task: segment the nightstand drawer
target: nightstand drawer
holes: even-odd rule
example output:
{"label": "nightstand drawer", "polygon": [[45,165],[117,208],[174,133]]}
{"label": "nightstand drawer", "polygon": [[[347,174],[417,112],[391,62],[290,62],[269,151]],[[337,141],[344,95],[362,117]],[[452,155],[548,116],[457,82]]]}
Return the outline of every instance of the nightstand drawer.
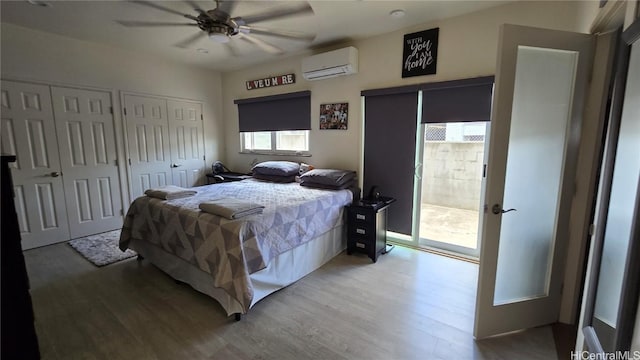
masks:
{"label": "nightstand drawer", "polygon": [[349,243],[350,247],[354,250],[363,251],[367,251],[367,252],[376,244],[370,239],[359,237],[350,237],[349,239]]}
{"label": "nightstand drawer", "polygon": [[352,222],[359,221],[373,223],[375,220],[375,212],[373,212],[368,209],[363,209],[358,208],[351,210],[349,213],[349,222],[354,221]]}
{"label": "nightstand drawer", "polygon": [[375,236],[375,224],[368,223],[358,221],[360,222],[354,222],[349,224],[348,231],[350,236],[360,236],[364,237]]}

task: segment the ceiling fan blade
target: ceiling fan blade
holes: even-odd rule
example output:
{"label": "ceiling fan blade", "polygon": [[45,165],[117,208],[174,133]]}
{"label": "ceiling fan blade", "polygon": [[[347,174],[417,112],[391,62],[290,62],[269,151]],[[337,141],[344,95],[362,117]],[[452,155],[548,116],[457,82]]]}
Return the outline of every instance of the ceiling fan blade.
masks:
{"label": "ceiling fan blade", "polygon": [[200,14],[208,17],[211,18],[211,16],[204,10],[197,5],[194,1],[190,0],[184,0],[185,2],[191,6],[194,10]]}
{"label": "ceiling fan blade", "polygon": [[173,45],[180,48],[187,48],[201,38],[205,36],[204,32],[200,31],[197,32],[197,33]]}
{"label": "ceiling fan blade", "polygon": [[230,15],[231,15],[236,6],[237,1],[229,0],[222,0],[220,1],[216,1],[217,5],[217,9],[221,10],[225,12]]}
{"label": "ceiling fan blade", "polygon": [[285,52],[281,49],[260,39],[259,39],[248,34],[239,33],[235,36],[239,36],[242,40],[243,39],[259,47],[263,50],[269,53],[276,55],[280,55]]}
{"label": "ceiling fan blade", "polygon": [[246,34],[258,34],[263,35],[274,36],[283,38],[303,40],[310,41],[314,39],[317,35],[294,31],[275,29],[270,29],[252,26],[243,25],[239,27],[240,31]]}
{"label": "ceiling fan blade", "polygon": [[267,11],[263,13],[244,17],[241,17],[245,24],[250,24],[259,22],[264,21],[271,20],[283,17],[295,15],[309,14],[313,14],[313,10],[308,3],[304,3],[296,6],[288,6],[282,7]]}
{"label": "ceiling fan blade", "polygon": [[240,55],[235,46],[230,42],[226,43],[224,43],[224,45],[231,55],[235,57],[239,57]]}
{"label": "ceiling fan blade", "polygon": [[170,13],[175,14],[181,16],[188,17],[191,15],[187,15],[175,10],[166,7],[150,1],[140,0],[131,0],[132,3],[134,3],[146,6],[153,8]]}
{"label": "ceiling fan blade", "polygon": [[197,26],[197,23],[185,23],[163,22],[158,22],[136,21],[132,21],[116,20],[116,22],[124,26],[131,27],[151,27],[174,26]]}

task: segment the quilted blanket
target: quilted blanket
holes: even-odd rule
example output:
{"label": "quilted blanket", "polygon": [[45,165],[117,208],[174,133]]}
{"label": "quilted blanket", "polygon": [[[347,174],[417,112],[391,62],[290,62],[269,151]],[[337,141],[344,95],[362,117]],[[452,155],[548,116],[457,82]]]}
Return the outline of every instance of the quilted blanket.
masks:
{"label": "quilted blanket", "polygon": [[[130,239],[144,240],[194,265],[211,275],[214,286],[221,288],[242,305],[244,312],[248,311],[253,299],[253,292],[249,274],[265,268],[271,259],[330,230],[343,222],[343,207],[352,202],[353,194],[348,190],[335,191],[306,188],[296,183],[281,184],[249,179],[243,181],[217,184],[194,188],[199,192],[193,197],[171,200],[162,200],[145,196],[137,198],[131,205],[125,218],[119,245],[123,251],[127,249]],[[231,220],[199,210],[199,204],[221,198],[232,198],[245,200],[265,206],[263,213]]]}

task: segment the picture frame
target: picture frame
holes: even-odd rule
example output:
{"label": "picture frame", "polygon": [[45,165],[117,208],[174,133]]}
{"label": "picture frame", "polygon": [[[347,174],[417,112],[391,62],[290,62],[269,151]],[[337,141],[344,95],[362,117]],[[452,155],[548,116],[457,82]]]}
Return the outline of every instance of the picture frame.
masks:
{"label": "picture frame", "polygon": [[438,46],[439,28],[432,29],[416,32],[404,35],[403,44],[403,59],[402,78],[436,74]]}
{"label": "picture frame", "polygon": [[320,126],[320,130],[348,130],[348,102],[342,103],[325,103],[320,105],[320,116],[319,120]]}

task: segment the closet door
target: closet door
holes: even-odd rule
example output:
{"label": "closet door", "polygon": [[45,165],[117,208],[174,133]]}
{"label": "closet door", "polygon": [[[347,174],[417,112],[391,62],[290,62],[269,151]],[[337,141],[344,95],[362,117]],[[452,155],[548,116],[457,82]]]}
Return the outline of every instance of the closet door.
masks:
{"label": "closet door", "polygon": [[120,190],[116,157],[115,135],[110,93],[106,92],[60,87],[52,87],[51,91],[62,167],[64,175],[63,179],[71,238],[75,238],[116,229],[122,226]]}
{"label": "closet door", "polygon": [[204,145],[202,111],[202,104],[188,101],[167,100],[170,139],[172,176],[174,185],[185,187],[191,187],[202,185],[205,166],[204,153]]}
{"label": "closet door", "polygon": [[145,190],[149,188],[167,185],[172,183],[170,147],[166,105],[165,99],[135,95],[125,94],[124,100],[129,158],[131,200],[143,195]]}
{"label": "closet door", "polygon": [[61,168],[49,87],[45,85],[39,85],[8,81],[2,81],[1,97],[2,115],[2,123],[0,132],[2,152],[17,155],[17,160],[12,166],[12,174],[14,183],[15,203],[23,249],[27,249],[51,244],[69,239],[69,226],[68,226]]}

